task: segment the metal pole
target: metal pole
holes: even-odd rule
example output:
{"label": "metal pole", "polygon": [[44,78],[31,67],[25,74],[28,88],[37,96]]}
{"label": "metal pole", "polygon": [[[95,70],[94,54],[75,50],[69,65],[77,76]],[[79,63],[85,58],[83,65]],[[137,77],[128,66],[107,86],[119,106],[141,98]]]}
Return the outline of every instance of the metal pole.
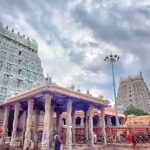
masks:
{"label": "metal pole", "polygon": [[116,117],[115,115],[116,123],[116,127],[120,126],[119,125],[118,111],[116,97],[116,93],[115,82],[114,69],[113,63],[115,62],[111,61],[112,66],[112,70],[113,82],[114,98],[115,102],[115,111]]}

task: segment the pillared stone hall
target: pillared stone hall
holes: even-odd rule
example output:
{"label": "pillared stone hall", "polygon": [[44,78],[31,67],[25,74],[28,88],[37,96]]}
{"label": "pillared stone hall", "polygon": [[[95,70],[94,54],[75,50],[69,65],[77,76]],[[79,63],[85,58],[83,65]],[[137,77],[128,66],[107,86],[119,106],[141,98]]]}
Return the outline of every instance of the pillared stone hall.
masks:
{"label": "pillared stone hall", "polygon": [[[29,91],[25,93],[23,92],[11,98],[8,98],[6,102],[0,105],[1,111],[5,113],[1,117],[1,127],[2,131],[1,136],[1,144],[8,144],[12,147],[21,147],[25,150],[30,148],[32,142],[33,147],[36,147],[42,150],[46,150],[50,148],[52,144],[55,133],[60,134],[64,145],[65,145],[66,149],[71,150],[74,145],[81,140],[86,139],[89,141],[89,146],[94,146],[94,134],[101,134],[103,137],[103,141],[106,145],[106,137],[105,122],[107,126],[112,126],[115,119],[111,118],[115,114],[111,114],[109,110],[107,114],[103,113],[108,105],[104,101],[102,96],[98,98],[92,96],[87,94],[83,94],[73,89],[63,88],[59,86],[50,84],[47,84],[42,86],[35,86]],[[124,116],[120,114],[120,123]]]}

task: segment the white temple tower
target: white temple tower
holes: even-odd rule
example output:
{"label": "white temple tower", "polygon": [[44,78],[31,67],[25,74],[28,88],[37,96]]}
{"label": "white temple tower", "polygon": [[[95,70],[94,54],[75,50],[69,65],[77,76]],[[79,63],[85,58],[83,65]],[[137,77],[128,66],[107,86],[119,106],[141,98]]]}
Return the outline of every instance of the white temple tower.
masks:
{"label": "white temple tower", "polygon": [[130,76],[123,78],[120,79],[120,83],[118,91],[117,100],[118,107],[119,106],[123,106],[124,108],[125,109],[131,105],[144,111],[145,112],[150,113],[150,93],[148,88],[145,82],[144,81],[141,71],[140,73],[136,75]]}
{"label": "white temple tower", "polygon": [[25,35],[20,35],[18,31],[18,34],[14,33],[14,29],[12,29],[12,31],[8,30],[8,26],[7,25],[5,29],[1,23],[0,25],[0,101],[3,102],[6,98],[9,95],[13,93],[18,93],[18,91],[31,89],[33,83],[41,84],[45,81],[44,80],[43,70],[41,66],[41,61],[38,55],[38,45],[35,40],[30,40],[29,38],[25,38]]}

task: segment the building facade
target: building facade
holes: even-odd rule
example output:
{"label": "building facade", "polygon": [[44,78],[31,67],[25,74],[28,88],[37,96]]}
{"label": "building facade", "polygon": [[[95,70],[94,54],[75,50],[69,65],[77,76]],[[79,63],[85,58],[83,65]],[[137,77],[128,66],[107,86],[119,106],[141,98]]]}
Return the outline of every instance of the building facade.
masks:
{"label": "building facade", "polygon": [[148,88],[143,78],[143,76],[141,72],[140,73],[136,75],[130,76],[123,78],[120,79],[120,83],[118,91],[117,100],[117,102],[118,106],[122,106],[125,109],[131,105],[139,109],[143,110],[148,113],[150,113],[150,93]]}
{"label": "building facade", "polygon": [[6,98],[8,96],[19,91],[23,90],[27,90],[31,89],[33,83],[42,84],[44,80],[43,70],[41,66],[41,61],[38,55],[38,45],[35,41],[28,38],[25,38],[25,35],[20,35],[18,31],[18,33],[14,33],[14,29],[12,29],[12,31],[8,30],[8,26],[7,25],[5,29],[1,23],[0,25],[0,101],[3,102]]}

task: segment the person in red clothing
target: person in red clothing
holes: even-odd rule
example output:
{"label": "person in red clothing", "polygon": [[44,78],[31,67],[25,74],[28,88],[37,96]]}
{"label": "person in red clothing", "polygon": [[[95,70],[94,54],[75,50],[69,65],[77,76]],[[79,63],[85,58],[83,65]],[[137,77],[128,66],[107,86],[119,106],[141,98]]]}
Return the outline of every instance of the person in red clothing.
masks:
{"label": "person in red clothing", "polygon": [[0,126],[0,138],[2,134],[2,128]]}
{"label": "person in red clothing", "polygon": [[130,132],[127,137],[127,140],[130,142],[132,142],[132,134]]}

